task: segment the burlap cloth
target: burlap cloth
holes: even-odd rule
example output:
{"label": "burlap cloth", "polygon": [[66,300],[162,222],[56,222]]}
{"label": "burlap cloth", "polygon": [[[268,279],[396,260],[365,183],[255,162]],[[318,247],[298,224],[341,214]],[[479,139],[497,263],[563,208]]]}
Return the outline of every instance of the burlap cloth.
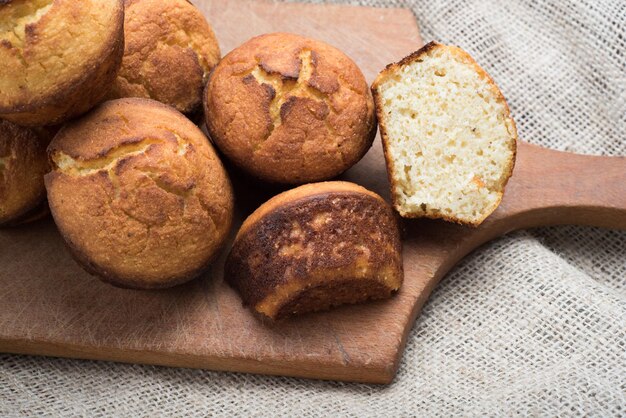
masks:
{"label": "burlap cloth", "polygon": [[[437,288],[411,332],[398,376],[390,387],[339,383],[100,362],[0,355],[0,415],[145,416],[171,415],[182,416],[230,415],[277,416],[379,416],[520,415],[567,416],[573,415],[626,416],[626,233],[582,227],[560,227],[516,233],[487,245],[464,260]],[[414,9],[425,40],[435,39],[463,46],[492,74],[508,98],[522,139],[545,146],[584,154],[626,155],[626,4],[623,0],[519,1],[479,0],[411,0],[386,2],[387,6],[402,6]],[[363,4],[381,6],[382,0],[362,0]]]}

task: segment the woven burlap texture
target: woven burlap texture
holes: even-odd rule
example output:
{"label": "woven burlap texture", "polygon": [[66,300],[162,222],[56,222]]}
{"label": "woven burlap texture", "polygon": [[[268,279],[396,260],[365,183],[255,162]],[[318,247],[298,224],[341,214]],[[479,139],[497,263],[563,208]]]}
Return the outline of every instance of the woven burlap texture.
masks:
{"label": "woven burlap texture", "polygon": [[[29,415],[108,416],[196,416],[219,415],[272,416],[440,416],[460,415],[626,416],[626,233],[579,227],[559,227],[517,233],[488,244],[460,263],[437,288],[411,332],[397,379],[389,386],[350,384],[100,362],[0,355],[0,416]],[[522,139],[553,148],[591,154],[626,155],[626,4],[623,0],[521,1],[480,0],[392,1],[362,0],[361,5],[410,7],[415,13],[425,40],[435,39],[465,47],[497,81],[510,103]]]}

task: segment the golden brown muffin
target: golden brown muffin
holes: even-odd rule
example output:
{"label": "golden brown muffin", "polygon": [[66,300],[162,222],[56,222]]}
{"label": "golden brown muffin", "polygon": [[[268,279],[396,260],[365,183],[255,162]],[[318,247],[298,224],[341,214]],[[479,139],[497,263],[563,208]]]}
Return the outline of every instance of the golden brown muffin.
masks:
{"label": "golden brown muffin", "polygon": [[201,109],[203,90],[209,73],[221,58],[218,42],[210,26],[200,11],[186,0],[125,0],[125,50],[121,68],[109,97],[137,97],[150,98],[171,105],[181,112],[189,114]]}
{"label": "golden brown muffin", "polygon": [[257,312],[272,319],[276,319],[312,311],[324,310],[337,305],[386,298],[399,289],[403,280],[403,272],[400,237],[397,222],[391,207],[378,195],[356,184],[345,182],[326,182],[304,185],[278,195],[266,202],[246,219],[238,233],[225,265],[225,279],[238,290],[245,304],[250,306]]}
{"label": "golden brown muffin", "polygon": [[0,226],[9,226],[36,220],[47,214],[46,195],[43,178],[49,167],[46,149],[51,137],[47,131],[42,129],[31,129],[18,126],[10,122],[0,120]]}
{"label": "golden brown muffin", "polygon": [[432,42],[396,64],[392,64],[380,73],[372,86],[375,99],[394,206],[401,216],[409,218],[425,217],[442,219],[477,227],[498,207],[515,164],[517,130],[505,99],[491,77],[463,49]]}
{"label": "golden brown muffin", "polygon": [[276,183],[295,184],[329,179],[338,175],[359,161],[371,146],[376,128],[373,100],[363,75],[354,62],[339,50],[322,42],[287,33],[273,33],[253,38],[228,54],[216,67],[209,79],[205,94],[205,107],[206,121],[211,137],[224,154],[245,171],[263,180]]}
{"label": "golden brown muffin", "polygon": [[105,102],[84,117],[68,124],[57,134],[47,150],[54,168],[45,178],[50,208],[59,229],[76,259],[86,270],[115,285],[137,288],[164,288],[189,280],[202,272],[223,244],[232,223],[233,196],[229,179],[215,151],[199,128],[174,109],[153,100],[130,98]]}
{"label": "golden brown muffin", "polygon": [[35,126],[56,124],[86,111],[101,100],[109,89],[120,65],[124,47],[123,30],[123,0],[8,0],[0,3],[0,105],[0,117],[22,125]]}

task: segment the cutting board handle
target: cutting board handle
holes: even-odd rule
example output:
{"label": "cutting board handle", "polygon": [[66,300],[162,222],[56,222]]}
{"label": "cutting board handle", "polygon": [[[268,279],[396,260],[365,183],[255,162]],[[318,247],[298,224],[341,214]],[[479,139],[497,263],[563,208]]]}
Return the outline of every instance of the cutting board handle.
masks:
{"label": "cutting board handle", "polygon": [[515,170],[508,186],[501,206],[488,223],[496,223],[505,222],[509,228],[518,229],[538,226],[568,224],[585,225],[619,229],[626,229],[626,157],[591,156],[557,151],[522,142],[518,143],[518,155]]}
{"label": "cutting board handle", "polygon": [[504,197],[498,209],[477,228],[457,225],[437,220],[418,219],[404,221],[406,234],[404,247],[406,280],[402,290],[416,296],[410,315],[411,325],[440,279],[463,257],[484,243],[511,231],[541,226],[570,224],[594,226],[626,230],[626,157],[589,156],[551,150],[519,141],[515,170],[505,190]]}

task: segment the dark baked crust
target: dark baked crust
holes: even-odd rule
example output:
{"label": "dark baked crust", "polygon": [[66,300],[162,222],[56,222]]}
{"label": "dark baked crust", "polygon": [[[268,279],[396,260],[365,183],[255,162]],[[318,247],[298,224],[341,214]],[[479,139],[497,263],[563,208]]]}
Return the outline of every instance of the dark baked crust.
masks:
{"label": "dark baked crust", "polygon": [[125,0],[125,51],[121,69],[108,97],[112,98],[131,97],[139,97],[150,98],[170,105],[187,115],[201,110],[203,90],[210,72],[220,59],[220,51],[217,39],[210,26],[200,11],[186,0]]}
{"label": "dark baked crust", "polygon": [[380,197],[358,186],[342,181],[307,185],[284,193],[267,202],[248,218],[239,232],[226,262],[225,279],[239,291],[245,304],[273,319],[293,314],[325,309],[338,304],[360,302],[367,299],[388,297],[401,286],[403,276],[399,230],[393,211]]}
{"label": "dark baked crust", "polygon": [[274,318],[278,320],[292,316],[311,312],[324,311],[340,305],[349,304],[355,304],[370,300],[377,300],[389,298],[396,290],[374,279],[365,279],[343,278],[339,277],[334,279],[305,288],[299,292],[280,307]]}
{"label": "dark baked crust", "polygon": [[[5,74],[0,68],[0,77],[9,85],[21,85],[20,90],[13,92],[0,90],[0,117],[25,126],[55,125],[85,112],[102,100],[109,89],[121,64],[124,48],[123,24],[124,20],[123,0],[112,0],[111,16],[104,16],[105,24],[90,23],[94,14],[104,13],[92,0],[77,2],[71,0],[39,1],[51,6],[43,16],[24,27],[25,35],[21,45],[10,36],[4,37],[0,32],[0,58],[8,62]],[[86,31],[90,37],[72,35],[65,29],[59,31],[60,26],[64,28],[71,27],[76,31]]]}
{"label": "dark baked crust", "polygon": [[[387,174],[390,185],[392,204],[397,211],[400,205],[395,192],[397,182],[393,174],[395,172],[394,163],[388,150],[389,146],[389,138],[386,129],[386,122],[382,100],[378,91],[379,85],[389,77],[392,76],[404,66],[412,64],[414,62],[419,61],[428,53],[442,45],[433,40],[418,50],[413,52],[396,63],[388,64],[383,71],[381,71],[371,86],[371,89],[375,104],[377,118],[381,137],[381,141],[387,169]],[[499,100],[505,105],[507,113],[510,115],[510,109],[508,103],[495,82],[487,72],[475,62],[471,56],[463,51],[457,48],[457,53],[463,56],[467,63],[471,64],[474,68],[476,72],[480,73],[495,88],[499,95]],[[475,227],[479,226],[486,217],[474,223],[469,223],[450,215],[441,212],[436,215],[432,214],[407,214],[402,216],[406,218],[421,218],[442,219],[446,221],[468,226]],[[515,143],[512,149],[513,153],[509,171],[505,177],[505,181],[503,185],[503,191],[513,171],[515,163],[517,150],[517,139],[518,137],[515,124],[513,124],[515,131]]]}
{"label": "dark baked crust", "polygon": [[46,146],[50,141],[51,137],[47,131],[40,129],[31,129],[18,126],[10,122],[0,120],[0,226],[12,226],[38,219],[35,214],[45,215],[45,191],[43,177],[49,168],[46,151]]}
{"label": "dark baked crust", "polygon": [[173,108],[151,100],[134,98],[105,102],[83,118],[67,125],[58,133],[48,149],[54,168],[45,178],[51,211],[59,229],[75,258],[85,269],[118,286],[147,289],[169,287],[197,276],[208,266],[224,243],[232,222],[233,196],[229,179],[217,155],[207,139],[196,126]]}
{"label": "dark baked crust", "polygon": [[8,222],[1,224],[0,227],[18,227],[22,225],[38,221],[47,217],[50,213],[47,201],[45,197],[40,204],[29,211]]}
{"label": "dark baked crust", "polygon": [[337,49],[318,41],[287,33],[274,33],[253,38],[228,54],[216,67],[210,76],[204,96],[206,120],[211,137],[223,153],[244,171],[267,182],[293,184],[318,181],[335,177],[359,161],[371,146],[376,132],[376,126],[373,101],[363,75],[354,62]]}

